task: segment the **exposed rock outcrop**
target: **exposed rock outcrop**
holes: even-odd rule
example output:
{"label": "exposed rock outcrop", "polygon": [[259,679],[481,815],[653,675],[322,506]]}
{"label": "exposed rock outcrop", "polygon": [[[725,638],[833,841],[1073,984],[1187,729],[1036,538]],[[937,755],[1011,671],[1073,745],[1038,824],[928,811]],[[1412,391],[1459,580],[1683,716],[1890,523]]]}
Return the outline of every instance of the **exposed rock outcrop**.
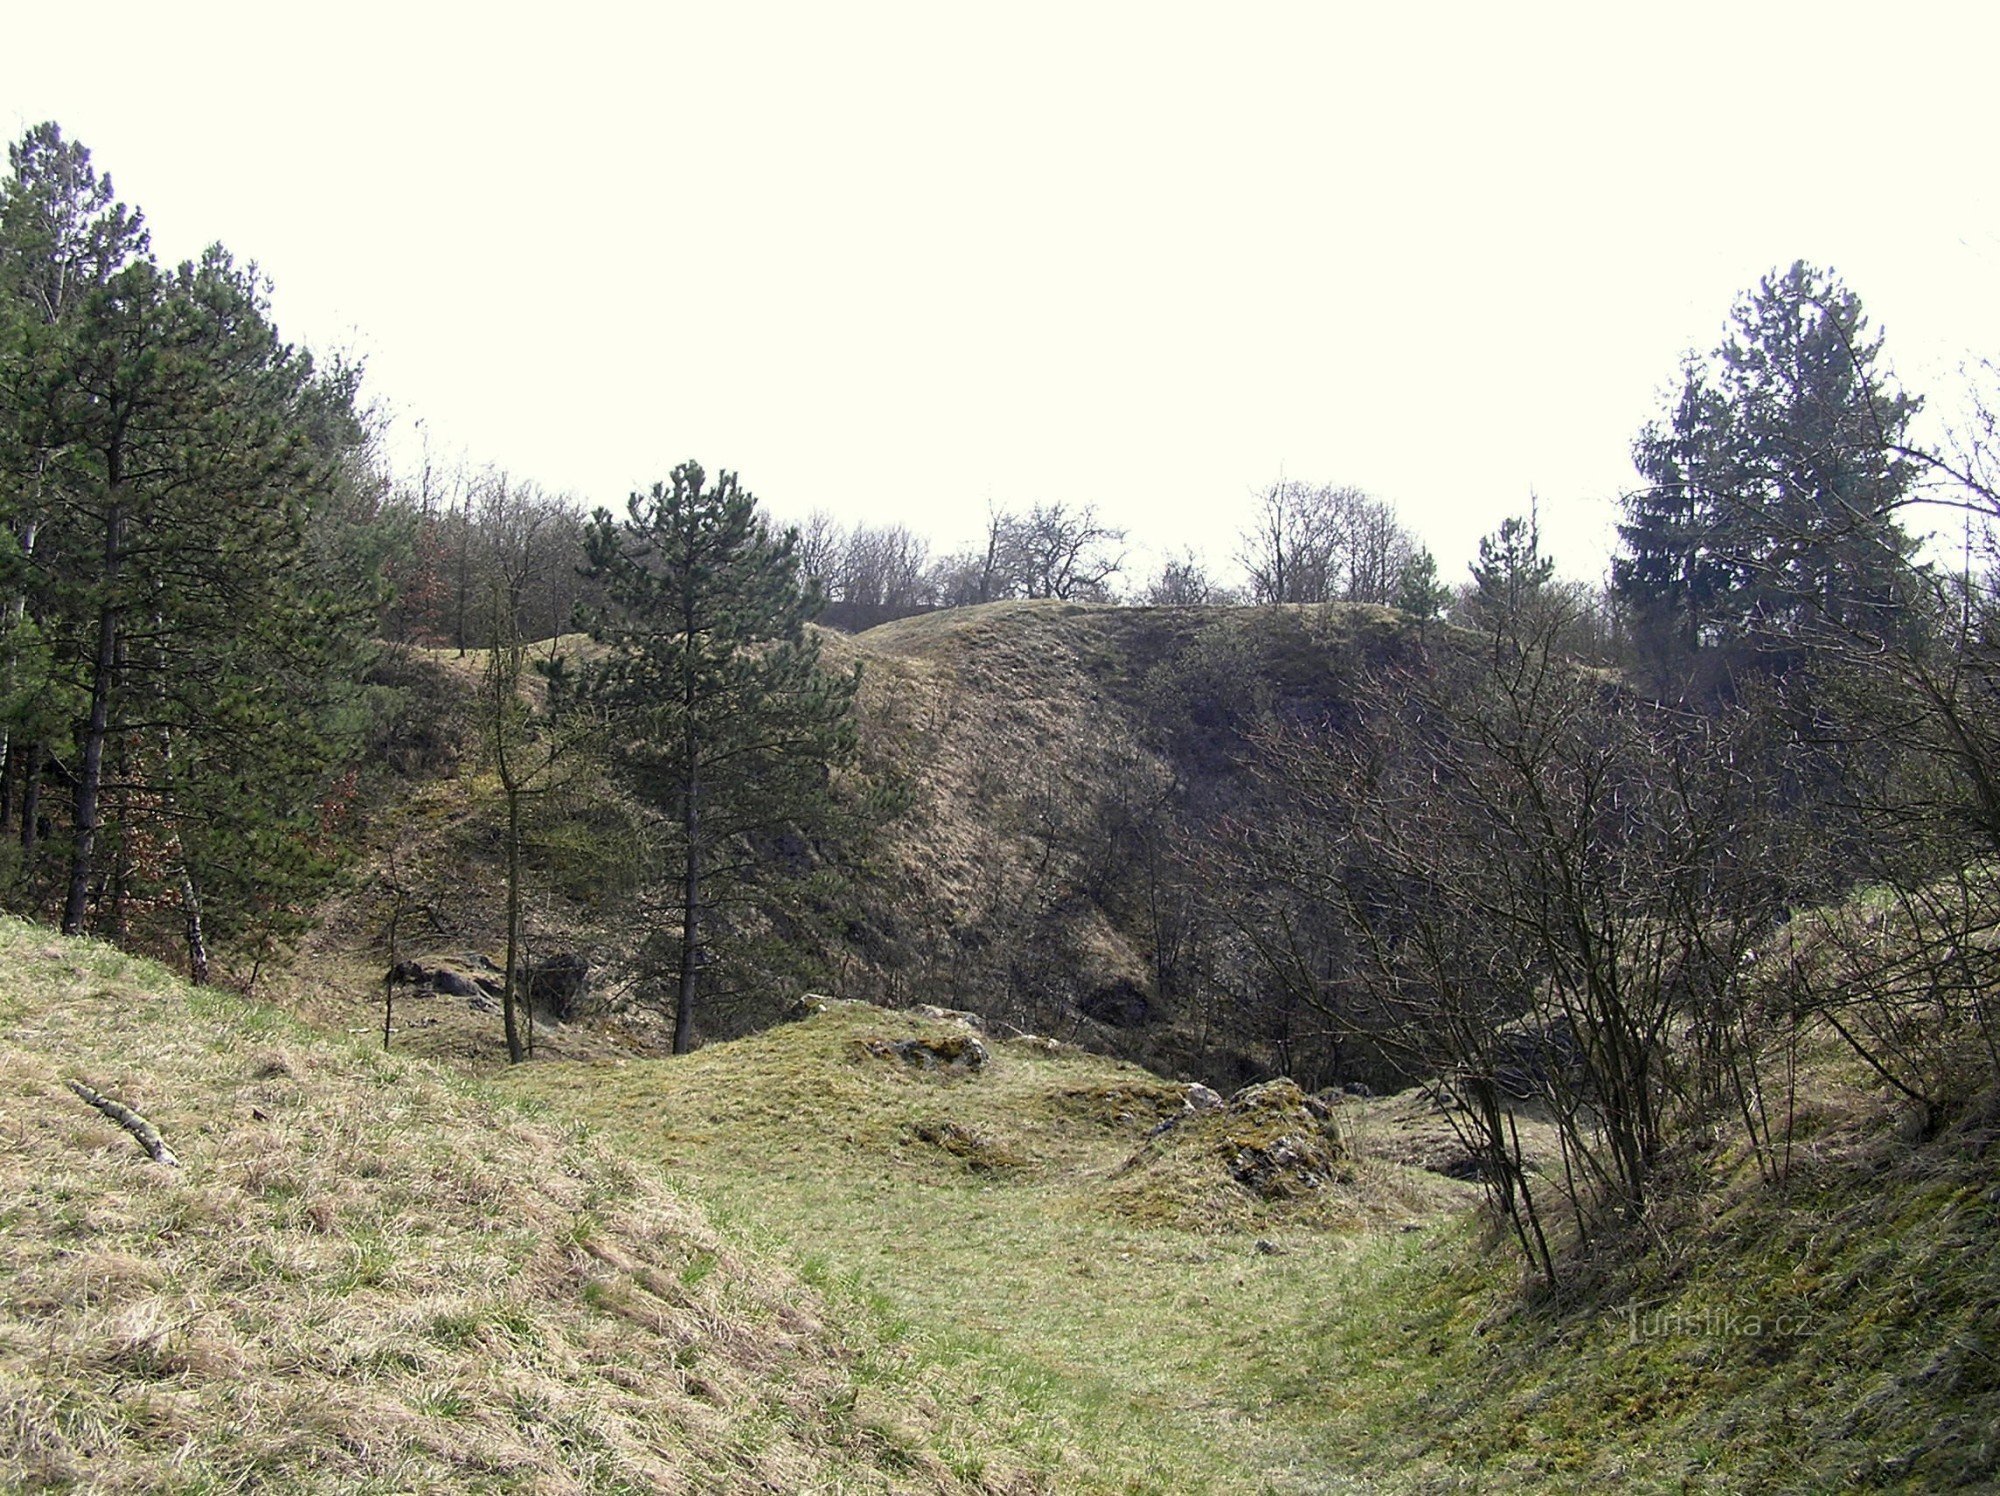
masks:
{"label": "exposed rock outcrop", "polygon": [[1179,1108],[1154,1127],[1141,1147],[1118,1169],[1110,1186],[1111,1197],[1123,1210],[1140,1217],[1204,1229],[1244,1227],[1277,1211],[1286,1215],[1321,1212],[1320,1199],[1338,1194],[1332,1187],[1352,1181],[1351,1163],[1337,1107],[1305,1093],[1288,1078],[1247,1087],[1225,1101],[1205,1087],[1186,1087]]}
{"label": "exposed rock outcrop", "polygon": [[917,1070],[962,1073],[976,1073],[984,1068],[988,1059],[987,1047],[970,1033],[933,1035],[902,1039],[881,1037],[856,1040],[856,1047],[866,1056],[881,1059],[895,1059]]}
{"label": "exposed rock outcrop", "polygon": [[1282,1078],[1247,1088],[1230,1099],[1222,1115],[1222,1147],[1231,1177],[1263,1199],[1288,1199],[1323,1188],[1336,1179],[1348,1154],[1333,1108],[1303,1093],[1294,1081]]}

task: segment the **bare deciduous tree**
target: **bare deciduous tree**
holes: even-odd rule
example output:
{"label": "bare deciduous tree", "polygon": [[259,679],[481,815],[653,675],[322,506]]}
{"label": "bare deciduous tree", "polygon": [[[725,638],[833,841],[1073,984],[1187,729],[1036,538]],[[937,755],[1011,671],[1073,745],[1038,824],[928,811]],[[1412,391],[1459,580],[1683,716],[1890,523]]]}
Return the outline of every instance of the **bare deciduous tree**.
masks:
{"label": "bare deciduous tree", "polygon": [[1277,482],[1259,496],[1253,520],[1243,533],[1238,559],[1249,575],[1253,599],[1260,603],[1321,603],[1341,601],[1394,605],[1405,568],[1420,550],[1388,505],[1357,488]]}
{"label": "bare deciduous tree", "polygon": [[1147,587],[1143,596],[1146,603],[1153,606],[1183,606],[1233,603],[1238,600],[1236,594],[1216,582],[1210,575],[1203,561],[1193,551],[1185,551],[1180,556],[1170,557]]}
{"label": "bare deciduous tree", "polygon": [[[1272,885],[1292,892],[1253,933],[1261,960],[1290,964],[1290,987],[1307,1006],[1401,1050],[1414,1073],[1444,1076],[1453,1112],[1497,1207],[1540,1272],[1556,1275],[1547,1199],[1560,1198],[1583,1235],[1642,1219],[1674,1107],[1703,1113],[1728,1104],[1758,1125],[1764,1104],[1745,1012],[1746,955],[1797,891],[1798,860],[1768,841],[1782,828],[1760,812],[1765,788],[1751,766],[1757,721],[1670,711],[1574,666],[1559,645],[1571,623],[1559,592],[1497,625],[1490,646],[1375,681],[1368,718],[1351,732],[1295,731],[1268,737],[1268,770],[1297,815],[1255,850]],[[1337,909],[1352,945],[1342,962],[1317,961],[1288,910]],[[1554,1120],[1562,1143],[1558,1174],[1537,1174],[1520,1147],[1519,1115],[1528,1107]]]}
{"label": "bare deciduous tree", "polygon": [[850,534],[842,551],[838,572],[837,600],[860,607],[896,611],[922,606],[929,601],[929,544],[904,526],[859,527]]}
{"label": "bare deciduous tree", "polygon": [[1125,532],[1102,522],[1092,504],[1073,509],[1064,503],[1037,504],[1025,515],[1010,519],[1003,544],[1017,583],[1027,597],[1063,600],[1108,600],[1108,582],[1123,570],[1124,553],[1112,551],[1125,540]]}

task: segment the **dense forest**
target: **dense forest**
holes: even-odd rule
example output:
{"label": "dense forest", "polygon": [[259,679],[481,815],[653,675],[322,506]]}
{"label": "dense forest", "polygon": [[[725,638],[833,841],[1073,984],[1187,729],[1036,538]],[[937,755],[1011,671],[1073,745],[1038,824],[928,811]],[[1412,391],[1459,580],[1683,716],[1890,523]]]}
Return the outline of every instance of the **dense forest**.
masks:
{"label": "dense forest", "polygon": [[[1558,1240],[1599,1235],[1643,1215],[1679,1118],[1739,1117],[1774,1171],[1789,1143],[1772,1045],[1824,1023],[1935,1131],[2000,1078],[1992,859],[2000,850],[2000,491],[1988,414],[1946,449],[1915,442],[1919,397],[1898,387],[1855,291],[1807,262],[1776,270],[1742,295],[1713,352],[1689,356],[1658,419],[1636,435],[1617,554],[1601,587],[1561,581],[1531,512],[1500,523],[1456,586],[1380,498],[1338,484],[1277,483],[1247,508],[1237,555],[1178,557],[1149,579],[1124,576],[1123,535],[1071,500],[993,509],[981,547],[938,555],[921,535],[809,513],[784,525],[732,474],[683,463],[649,492],[594,512],[511,474],[456,466],[392,474],[379,456],[361,368],[286,343],[257,269],[220,247],[170,267],[85,149],[44,124],[13,145],[0,195],[0,882],[10,908],[241,984],[282,955],[358,845],[357,819],[413,761],[427,659],[483,657],[477,736],[504,810],[503,1024],[516,1059],[522,887],[548,871],[554,819],[643,864],[597,917],[637,932],[622,949],[646,1000],[672,1015],[674,1049],[769,1016],[807,981],[951,998],[1047,1031],[1090,1022],[1101,1042],[1183,1071],[1366,1085],[1445,1077],[1494,1206],[1543,1278],[1562,1275]],[[919,730],[869,694],[869,664],[833,632],[1018,600],[1155,619],[1157,634],[1122,633],[1096,709],[1127,724],[1097,752],[1090,782],[1030,799],[1031,752],[996,791],[1041,859],[1031,879],[997,889],[949,950],[920,917],[931,895],[897,849],[923,799],[909,756]],[[1562,1131],[1562,1186],[1524,1163],[1515,1113],[1531,1099]],[[1113,982],[1062,941],[1101,927],[1131,959]],[[1951,557],[1923,544],[1921,514],[1962,520]],[[1822,915],[1865,889],[1867,920]]]}

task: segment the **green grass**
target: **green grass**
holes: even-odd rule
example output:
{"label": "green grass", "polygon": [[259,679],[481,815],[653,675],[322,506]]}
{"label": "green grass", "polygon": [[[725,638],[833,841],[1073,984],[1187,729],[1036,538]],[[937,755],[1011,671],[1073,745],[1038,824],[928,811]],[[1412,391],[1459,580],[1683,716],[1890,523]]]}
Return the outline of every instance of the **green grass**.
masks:
{"label": "green grass", "polygon": [[[191,989],[151,963],[0,919],[0,1488],[95,1492],[217,1490],[966,1491],[942,1455],[988,1443],[987,1489],[1045,1489],[1028,1455],[954,1432],[950,1411],[901,1399],[882,1377],[859,1385],[849,1366],[874,1354],[871,1342],[849,1340],[810,1285],[724,1243],[698,1210],[580,1129],[533,1120],[459,1074],[318,1036],[260,1004]],[[68,1092],[75,1076],[144,1113],[170,1141],[183,1167],[153,1164],[128,1135]],[[864,1391],[895,1444],[844,1415]]]}
{"label": "green grass", "polygon": [[[1400,1103],[1353,1107],[1353,1151],[1331,1186],[1286,1200],[1252,1198],[1227,1177],[1233,1123],[1216,1117],[1146,1141],[1181,1093],[1137,1068],[1024,1042],[993,1043],[983,1071],[918,1071],[894,1056],[896,1040],[952,1032],[939,1021],[836,1002],[815,1018],[676,1060],[534,1065],[491,1085],[364,1045],[328,1042],[267,1006],[188,988],[145,961],[0,921],[0,1484],[89,1490],[642,1488],[1120,1492],[1993,1490],[2000,1444],[2000,1107],[1986,1096],[1921,1129],[1839,1045],[1811,1047],[1788,1173],[1767,1183],[1736,1136],[1680,1144],[1643,1232],[1570,1264],[1561,1298],[1526,1295],[1512,1247],[1481,1230],[1465,1188],[1391,1165]],[[62,1087],[77,1074],[151,1115],[188,1166],[165,1172]]]}
{"label": "green grass", "polygon": [[1287,1342],[1272,1345],[1296,1377],[1277,1416],[1304,1422],[1317,1446],[1360,1457],[1414,1490],[1460,1489],[1476,1475],[1480,1489],[1765,1492],[1992,1490],[2000,1467],[2000,1240],[1990,1117],[1961,1117],[1957,1134],[1919,1147],[1900,1142],[1881,1096],[1844,1093],[1831,1073],[1820,1074],[1826,1110],[1813,1148],[1778,1185],[1761,1183],[1740,1150],[1717,1148],[1666,1197],[1644,1235],[1572,1264],[1569,1288],[1556,1299],[1523,1294],[1514,1259],[1468,1222],[1429,1245],[1384,1240],[1333,1297],[1306,1309]]}
{"label": "green grass", "polygon": [[[1364,1260],[1380,1230],[1414,1241],[1436,1229],[1399,1230],[1464,1197],[1455,1188],[1397,1170],[1367,1170],[1311,1213],[1252,1200],[1215,1167],[1207,1196],[1174,1177],[1175,1210],[1140,1210],[1118,1173],[1179,1093],[1138,1070],[1078,1053],[999,1043],[982,1073],[922,1072],[870,1053],[865,1040],[945,1032],[939,1024],[839,1003],[811,1020],[679,1059],[589,1068],[538,1066],[506,1077],[504,1088],[584,1117],[606,1138],[702,1198],[725,1229],[780,1250],[839,1307],[868,1317],[917,1364],[907,1375],[968,1400],[1003,1438],[1031,1440],[1063,1469],[1063,1489],[1135,1491],[1313,1491],[1369,1488],[1364,1468],[1311,1445],[1304,1421],[1268,1417],[1287,1371],[1271,1359],[1270,1343]],[[1186,1205],[1213,1197],[1229,1205],[1191,1214]]]}
{"label": "green grass", "polygon": [[[1529,1296],[1514,1251],[1462,1207],[1470,1193],[1366,1158],[1370,1110],[1361,1107],[1353,1177],[1303,1210],[1201,1182],[1202,1151],[1127,1169],[1170,1090],[1138,1070],[1079,1054],[1001,1043],[982,1074],[925,1074],[871,1055],[864,1041],[937,1031],[934,1022],[841,1003],[810,1020],[678,1060],[522,1071],[505,1088],[587,1118],[604,1137],[706,1200],[726,1232],[786,1255],[840,1313],[875,1325],[883,1355],[856,1380],[968,1404],[973,1436],[1029,1445],[1061,1471],[1061,1489],[1124,1491],[1552,1490],[1715,1491],[1928,1490],[1987,1486],[2000,1450],[2000,1223],[1983,1119],[1920,1148],[1899,1143],[1883,1100],[1831,1066],[1789,1178],[1763,1184],[1740,1148],[1722,1145],[1688,1165],[1644,1237],[1596,1260],[1578,1258],[1561,1299]],[[939,1144],[948,1123],[1008,1162]]]}

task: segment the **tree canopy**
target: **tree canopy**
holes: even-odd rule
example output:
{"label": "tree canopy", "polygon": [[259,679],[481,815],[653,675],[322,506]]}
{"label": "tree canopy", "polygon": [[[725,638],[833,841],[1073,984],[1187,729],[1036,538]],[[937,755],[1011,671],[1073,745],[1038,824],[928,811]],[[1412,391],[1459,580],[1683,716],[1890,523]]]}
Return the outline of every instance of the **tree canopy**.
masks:
{"label": "tree canopy", "polygon": [[1633,458],[1644,484],[1626,497],[1620,533],[1624,552],[1613,565],[1613,589],[1653,635],[1687,650],[1732,642],[1783,643],[1822,629],[1880,631],[1897,617],[1914,542],[1897,520],[1918,472],[1903,452],[1907,429],[1921,402],[1899,391],[1878,365],[1883,338],[1871,333],[1858,297],[1835,276],[1801,261],[1766,278],[1734,307],[1729,334],[1709,359],[1686,359],[1670,409],[1636,438]]}
{"label": "tree canopy", "polygon": [[154,262],[140,215],[121,204],[85,149],[43,124],[12,149],[0,204],[0,507],[7,525],[5,762],[0,771],[32,861],[44,773],[60,761],[71,802],[61,924],[74,933],[100,915],[117,935],[131,911],[168,889],[181,908],[191,967],[206,973],[205,891],[227,885],[234,919],[275,912],[286,900],[287,876],[307,864],[314,813],[338,751],[329,736],[340,681],[352,682],[370,599],[328,585],[309,541],[311,524],[345,483],[347,458],[362,442],[352,369],[322,370],[272,326],[264,282],[219,245],[172,269]]}

